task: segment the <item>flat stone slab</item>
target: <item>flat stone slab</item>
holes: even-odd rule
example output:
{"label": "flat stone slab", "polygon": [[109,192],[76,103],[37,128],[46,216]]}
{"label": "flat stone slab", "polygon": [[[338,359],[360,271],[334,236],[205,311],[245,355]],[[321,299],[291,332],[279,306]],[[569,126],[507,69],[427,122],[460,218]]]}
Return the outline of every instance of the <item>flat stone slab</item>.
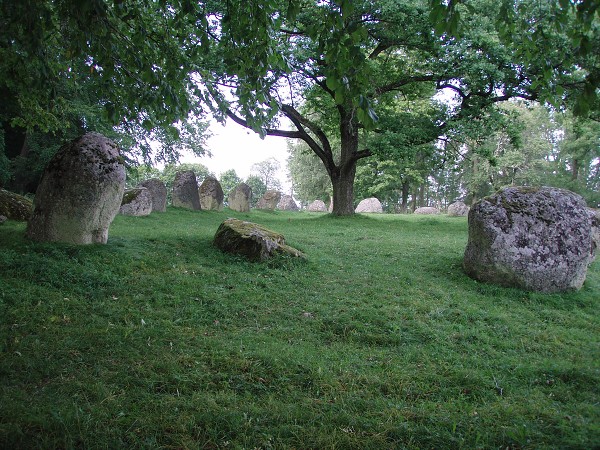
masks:
{"label": "flat stone slab", "polygon": [[214,241],[214,245],[221,250],[231,254],[244,256],[253,261],[265,261],[277,255],[281,255],[301,258],[305,258],[304,254],[298,250],[285,244],[284,236],[281,234],[254,223],[240,220],[233,218],[229,218],[220,225],[215,235]]}

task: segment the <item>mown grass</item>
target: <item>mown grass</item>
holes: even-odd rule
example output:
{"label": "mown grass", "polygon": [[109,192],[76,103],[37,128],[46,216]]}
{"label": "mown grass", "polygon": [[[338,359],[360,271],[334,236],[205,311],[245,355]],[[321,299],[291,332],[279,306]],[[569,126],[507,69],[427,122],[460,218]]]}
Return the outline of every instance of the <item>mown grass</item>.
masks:
{"label": "mown grass", "polygon": [[[194,212],[174,209],[140,218],[118,216],[112,225],[108,245],[82,246],[32,243],[24,238],[24,225],[9,221],[0,230],[0,448],[463,448],[598,448],[600,441],[600,273],[598,261],[590,268],[584,289],[574,294],[542,295],[477,283],[463,274],[460,263],[466,242],[466,220],[446,217],[375,216],[341,219],[309,213],[272,213]],[[255,221],[284,234],[288,243],[308,254],[308,261],[281,260],[258,264],[221,253],[210,244],[218,225],[228,216]]]}

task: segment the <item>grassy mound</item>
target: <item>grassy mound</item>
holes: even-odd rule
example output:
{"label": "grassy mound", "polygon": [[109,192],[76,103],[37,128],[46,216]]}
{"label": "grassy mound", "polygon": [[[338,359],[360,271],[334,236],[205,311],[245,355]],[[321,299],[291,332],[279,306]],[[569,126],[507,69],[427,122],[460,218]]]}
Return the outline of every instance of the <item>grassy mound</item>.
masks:
{"label": "grassy mound", "polygon": [[[544,295],[477,283],[462,273],[461,264],[467,237],[466,218],[376,215],[342,219],[310,213],[212,212],[169,209],[167,213],[140,217],[116,216],[107,245],[77,246],[28,242],[24,237],[25,224],[7,222],[0,234],[0,448],[499,448],[593,448],[600,440],[600,317],[600,263],[592,265],[584,288],[577,293]],[[230,215],[283,232],[288,243],[306,253],[309,261],[257,264],[221,252],[211,245],[217,227]]]}

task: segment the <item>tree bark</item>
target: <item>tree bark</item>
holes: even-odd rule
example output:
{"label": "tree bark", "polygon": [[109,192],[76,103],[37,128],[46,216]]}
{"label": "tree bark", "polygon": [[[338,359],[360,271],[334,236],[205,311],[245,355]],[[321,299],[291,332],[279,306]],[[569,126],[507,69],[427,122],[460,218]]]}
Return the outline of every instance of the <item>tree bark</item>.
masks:
{"label": "tree bark", "polygon": [[402,183],[402,203],[401,210],[404,214],[408,212],[408,203],[410,184],[407,180]]}
{"label": "tree bark", "polygon": [[354,183],[356,168],[356,161],[351,167],[347,167],[346,170],[338,170],[334,176],[331,176],[331,180],[333,189],[333,207],[332,214],[338,216],[346,216],[354,214]]}
{"label": "tree bark", "polygon": [[579,177],[580,162],[578,158],[573,158],[572,168],[571,175],[571,180],[573,181],[577,181]]}
{"label": "tree bark", "polygon": [[358,143],[359,139],[357,126],[352,119],[352,114],[344,108],[340,106],[338,109],[340,116],[340,129],[341,145],[340,160],[339,164],[328,170],[332,184],[333,190],[333,209],[332,214],[338,216],[348,216],[354,214],[354,183],[356,172],[356,163],[361,156],[358,150]]}

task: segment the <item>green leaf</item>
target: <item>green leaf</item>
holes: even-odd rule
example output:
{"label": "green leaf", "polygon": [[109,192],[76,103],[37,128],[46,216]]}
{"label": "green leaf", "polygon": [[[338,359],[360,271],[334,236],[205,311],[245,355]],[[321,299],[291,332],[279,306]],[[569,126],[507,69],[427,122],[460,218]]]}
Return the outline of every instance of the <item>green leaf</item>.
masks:
{"label": "green leaf", "polygon": [[340,87],[340,82],[339,84],[338,80],[333,77],[328,77],[326,80],[326,85],[330,90],[334,91]]}

